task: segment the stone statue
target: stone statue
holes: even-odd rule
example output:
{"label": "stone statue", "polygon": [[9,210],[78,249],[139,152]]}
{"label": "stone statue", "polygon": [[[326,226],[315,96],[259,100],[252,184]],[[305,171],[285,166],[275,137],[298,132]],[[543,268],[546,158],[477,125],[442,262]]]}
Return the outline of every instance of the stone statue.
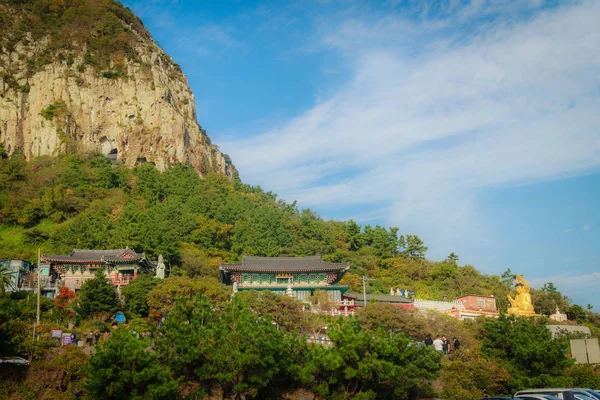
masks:
{"label": "stone statue", "polygon": [[510,302],[511,306],[506,313],[520,316],[534,315],[534,309],[530,292],[530,286],[527,280],[520,275],[517,275],[514,284],[517,294],[514,299],[510,294],[506,296]]}
{"label": "stone statue", "polygon": [[394,290],[392,287],[390,290],[390,295],[393,296],[394,296]]}
{"label": "stone statue", "polygon": [[155,277],[160,279],[164,279],[165,277],[165,266],[162,255],[159,255],[157,268],[156,269],[156,273]]}
{"label": "stone statue", "polygon": [[237,293],[238,291],[238,285],[237,281],[234,281],[233,284],[233,293]]}

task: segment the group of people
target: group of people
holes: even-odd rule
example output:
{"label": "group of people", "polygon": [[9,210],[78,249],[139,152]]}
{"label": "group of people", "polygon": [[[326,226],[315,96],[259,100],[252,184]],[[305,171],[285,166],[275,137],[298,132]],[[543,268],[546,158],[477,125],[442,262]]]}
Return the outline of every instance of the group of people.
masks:
{"label": "group of people", "polygon": [[[94,346],[98,344],[100,340],[101,334],[99,331],[94,332],[90,331],[85,337],[85,344],[89,346]],[[76,332],[70,333],[71,343],[77,345],[79,341]],[[110,329],[104,328],[102,335],[103,339],[106,340],[110,337]],[[118,326],[115,322],[112,327],[114,329]]]}
{"label": "group of people", "polygon": [[445,335],[437,336],[435,340],[432,339],[431,335],[426,335],[424,342],[425,345],[430,345],[434,347],[436,351],[441,351],[445,354],[449,354],[453,351],[459,350],[461,344],[457,338],[453,338],[452,345]]}

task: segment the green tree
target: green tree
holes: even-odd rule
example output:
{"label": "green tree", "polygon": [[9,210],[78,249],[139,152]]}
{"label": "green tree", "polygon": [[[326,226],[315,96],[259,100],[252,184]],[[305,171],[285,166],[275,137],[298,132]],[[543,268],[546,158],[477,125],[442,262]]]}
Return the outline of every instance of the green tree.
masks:
{"label": "green tree", "polygon": [[89,365],[87,379],[85,383],[85,389],[92,399],[176,399],[178,394],[178,383],[171,376],[168,367],[162,366],[158,363],[156,354],[145,349],[150,345],[149,340],[143,338],[137,339],[122,327],[112,331],[110,338],[99,346],[96,353],[89,360]]}
{"label": "green tree", "polygon": [[579,306],[581,305],[574,304],[569,307],[566,311],[567,315],[568,316],[570,320],[574,320],[578,323],[583,323],[588,320],[587,319],[587,314],[583,307]]}
{"label": "green tree", "polygon": [[147,301],[148,293],[157,285],[162,281],[149,275],[142,274],[121,289],[121,293],[125,310],[129,313],[131,317],[147,317],[149,314],[149,307]]}
{"label": "green tree", "polygon": [[513,316],[507,317],[502,313],[498,319],[488,320],[483,324],[483,332],[481,352],[488,359],[495,358],[510,371],[511,377],[507,384],[507,389],[512,391],[532,387],[551,385],[559,383],[566,369],[573,361],[567,358],[565,353],[566,349],[561,341],[552,339],[551,333],[543,323],[537,324],[523,317],[517,318]]}
{"label": "green tree", "polygon": [[400,237],[399,244],[400,248],[403,249],[403,254],[411,258],[418,259],[423,259],[428,249],[428,247],[424,245],[424,242],[416,235],[403,235]]}
{"label": "green tree", "polygon": [[430,347],[420,346],[413,343],[401,333],[392,333],[381,330],[375,332],[364,330],[357,319],[338,319],[328,330],[328,335],[332,342],[331,348],[318,345],[311,345],[308,359],[303,365],[301,372],[301,379],[323,398],[334,399],[387,399],[408,398],[410,392],[419,387],[425,387],[439,374],[441,355]]}
{"label": "green tree", "polygon": [[459,258],[460,257],[453,252],[451,252],[443,262],[452,265],[457,265]]}
{"label": "green tree", "polygon": [[358,309],[357,316],[359,321],[367,330],[375,331],[382,329],[387,332],[397,333],[401,332],[405,335],[416,339],[420,341],[424,340],[424,335],[426,331],[426,326],[424,321],[418,315],[411,311],[397,307],[391,304],[377,303],[369,303],[364,307]]}
{"label": "green tree", "polygon": [[496,360],[487,360],[479,355],[475,358],[468,358],[455,354],[452,363],[447,364],[441,371],[441,380],[443,385],[442,394],[443,398],[449,400],[478,400],[484,397],[489,397],[506,393],[505,382],[509,380],[510,375],[507,369],[499,365]]}
{"label": "green tree", "polygon": [[362,246],[361,233],[361,227],[353,220],[349,220],[351,221],[346,222],[344,227],[345,235],[345,241],[348,245],[350,251],[355,251],[359,250]]}
{"label": "green tree", "polygon": [[119,308],[119,303],[117,299],[114,286],[104,277],[104,268],[99,268],[96,273],[95,278],[84,282],[78,294],[78,304],[77,311],[80,317],[84,318],[88,318],[97,313],[106,312],[116,312]]}
{"label": "green tree", "polygon": [[149,307],[159,314],[164,314],[171,310],[175,305],[176,300],[180,297],[191,299],[198,295],[206,297],[213,301],[223,301],[230,297],[230,289],[225,289],[216,278],[197,278],[193,279],[185,276],[171,276],[164,279],[149,292],[147,296],[147,302]]}
{"label": "green tree", "polygon": [[3,296],[5,293],[6,287],[11,287],[13,283],[13,276],[12,272],[9,268],[9,266],[6,262],[5,264],[0,264],[0,292]]}
{"label": "green tree", "polygon": [[282,373],[287,373],[292,366],[288,364],[294,357],[301,345],[296,336],[277,329],[269,319],[259,317],[248,310],[236,295],[231,302],[225,304],[222,310],[217,311],[212,303],[205,298],[196,297],[195,300],[179,299],[175,308],[168,316],[157,338],[156,347],[175,372],[210,386],[217,384],[222,388],[224,397],[236,399],[244,399],[248,396],[255,397]]}
{"label": "green tree", "polygon": [[511,288],[512,288],[514,279],[515,279],[516,275],[514,274],[513,273],[509,267],[501,276],[501,281],[506,285]]}
{"label": "green tree", "polygon": [[240,298],[249,310],[259,317],[267,317],[273,321],[279,329],[283,329],[287,331],[294,331],[292,330],[302,331],[306,329],[304,318],[305,314],[302,310],[303,304],[296,299],[286,296],[277,295],[270,291],[257,291],[252,290],[248,291],[240,291],[235,296]]}

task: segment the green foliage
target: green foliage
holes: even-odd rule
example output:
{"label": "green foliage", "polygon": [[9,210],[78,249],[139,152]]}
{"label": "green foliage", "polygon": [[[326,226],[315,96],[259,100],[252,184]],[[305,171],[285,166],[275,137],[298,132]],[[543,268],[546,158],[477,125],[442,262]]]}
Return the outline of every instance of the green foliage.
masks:
{"label": "green foliage", "polygon": [[286,296],[277,295],[270,291],[241,291],[236,294],[251,311],[259,317],[267,317],[274,322],[278,329],[282,329],[288,331],[305,331],[307,327],[306,325],[305,314],[302,310],[303,304],[296,299]]}
{"label": "green foliage", "polygon": [[13,285],[13,279],[12,270],[10,269],[8,264],[0,264],[0,292],[3,296],[7,287],[12,287]]}
{"label": "green foliage", "polygon": [[215,311],[212,303],[205,298],[196,297],[193,301],[186,299],[180,299],[175,308],[168,316],[156,340],[156,346],[162,357],[177,374],[197,380],[208,387],[217,384],[223,391],[223,396],[229,398],[239,398],[236,396],[256,396],[282,373],[287,372],[291,366],[287,364],[294,359],[293,355],[301,346],[296,336],[279,331],[268,319],[258,317],[247,309],[236,295],[231,303],[226,303],[221,311]]}
{"label": "green foliage", "polygon": [[507,318],[503,313],[500,318],[486,321],[483,325],[481,351],[484,356],[500,360],[511,373],[511,378],[507,383],[508,389],[517,390],[526,388],[556,384],[566,368],[574,362],[566,357],[566,346],[561,345],[559,341],[552,339],[551,334],[544,324],[537,324],[523,317],[517,318],[513,316]]}
{"label": "green foliage", "polygon": [[40,115],[50,122],[54,117],[58,117],[66,114],[68,111],[66,104],[62,99],[60,99],[51,104],[50,104],[45,108],[40,111]]}
{"label": "green foliage", "polygon": [[149,307],[147,301],[148,293],[157,285],[162,281],[162,280],[154,278],[150,275],[142,274],[121,289],[121,294],[125,310],[129,315],[131,317],[147,317],[149,314]]}
{"label": "green foliage", "polygon": [[21,2],[10,2],[7,12],[11,15],[11,30],[0,38],[0,44],[5,45],[10,51],[29,34],[34,41],[47,37],[47,45],[29,61],[27,71],[29,75],[56,60],[66,60],[63,51],[67,51],[66,62],[69,67],[75,61],[70,54],[86,50],[83,65],[89,65],[98,68],[106,68],[112,73],[119,70],[120,65],[127,59],[138,61],[136,45],[141,39],[149,39],[150,35],[141,22],[129,9],[112,0],[88,1],[59,1],[33,0]]}
{"label": "green foliage", "polygon": [[81,318],[88,318],[98,313],[106,312],[111,313],[116,312],[119,308],[119,303],[116,297],[115,288],[104,276],[104,271],[101,267],[96,273],[95,278],[84,282],[78,293],[78,303],[77,312]]}
{"label": "green foliage", "polygon": [[496,360],[487,360],[481,357],[473,359],[466,359],[459,356],[453,358],[452,362],[447,364],[442,370],[441,374],[441,378],[443,385],[442,395],[444,399],[451,400],[478,400],[484,397],[491,397],[497,395],[502,395],[506,393],[505,383],[509,380],[510,375],[507,369],[499,365]]}
{"label": "green foliage", "polygon": [[416,345],[403,335],[380,330],[375,333],[363,329],[357,319],[338,319],[328,330],[328,335],[332,342],[332,348],[316,345],[310,346],[310,354],[301,371],[301,379],[324,398],[339,399],[349,398],[362,399],[385,399],[408,398],[409,394],[420,386],[426,386],[437,376],[441,366],[441,355],[430,347]]}
{"label": "green foliage", "polygon": [[126,76],[126,74],[120,70],[116,70],[112,71],[108,70],[110,71],[102,71],[101,76],[108,79],[115,79],[120,78]]}
{"label": "green foliage", "polygon": [[400,237],[399,243],[400,247],[405,255],[411,258],[420,259],[425,258],[425,254],[428,249],[428,247],[424,245],[423,241],[416,235],[404,235]]}
{"label": "green foliage", "polygon": [[112,331],[110,338],[101,344],[94,355],[90,358],[85,388],[91,399],[113,399],[117,398],[138,399],[176,399],[178,392],[178,384],[171,376],[168,368],[158,364],[156,354],[145,349],[150,345],[148,340],[143,338],[137,339],[129,332],[121,328]]}
{"label": "green foliage", "polygon": [[156,313],[160,315],[171,311],[175,305],[176,300],[181,297],[191,299],[198,295],[206,297],[213,301],[224,300],[228,298],[230,294],[230,290],[223,288],[218,280],[214,278],[196,279],[192,279],[182,276],[170,276],[154,287],[147,295],[147,302],[149,307]]}

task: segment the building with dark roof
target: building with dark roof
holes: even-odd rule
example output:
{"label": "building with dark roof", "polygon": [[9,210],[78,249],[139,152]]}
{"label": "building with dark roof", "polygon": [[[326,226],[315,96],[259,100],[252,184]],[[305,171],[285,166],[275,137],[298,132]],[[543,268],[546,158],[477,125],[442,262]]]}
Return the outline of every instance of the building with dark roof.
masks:
{"label": "building with dark roof", "polygon": [[305,257],[266,257],[244,256],[241,263],[235,264],[220,264],[220,278],[222,283],[234,286],[234,291],[253,290],[268,290],[280,294],[287,294],[302,301],[319,289],[327,292],[330,299],[342,308],[342,312],[352,312],[354,308],[354,301],[349,299],[343,299],[344,293],[348,290],[348,286],[340,285],[339,281],[349,269],[349,263],[331,263],[323,262],[320,255]]}
{"label": "building with dark roof", "polygon": [[120,286],[127,285],[129,282],[137,277],[138,273],[153,273],[157,264],[146,259],[145,253],[138,253],[131,249],[126,248],[124,249],[102,250],[89,250],[75,249],[68,255],[42,255],[42,261],[50,265],[53,271],[57,274],[63,285],[73,290],[79,289],[86,280],[94,278],[96,272],[99,268],[104,267],[104,275],[116,286]]}
{"label": "building with dark roof", "polygon": [[369,294],[349,293],[346,295],[351,296],[356,298],[356,306],[361,307],[365,306],[364,300],[366,299],[367,304],[371,302],[391,304],[398,307],[408,309],[414,309],[414,303],[411,298],[399,295],[375,294]]}

